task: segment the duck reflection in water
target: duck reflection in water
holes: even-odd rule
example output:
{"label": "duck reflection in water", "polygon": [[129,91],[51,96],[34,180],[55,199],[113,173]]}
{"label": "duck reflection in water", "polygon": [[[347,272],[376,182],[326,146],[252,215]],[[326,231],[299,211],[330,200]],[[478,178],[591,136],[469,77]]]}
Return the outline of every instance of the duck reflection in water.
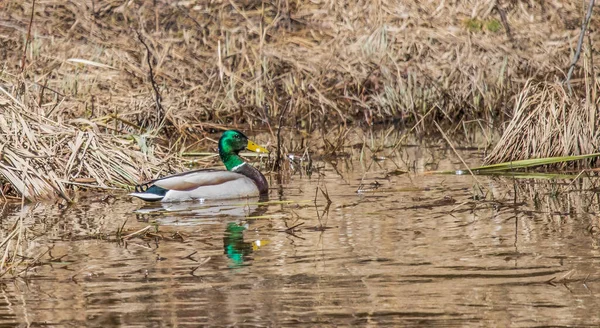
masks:
{"label": "duck reflection in water", "polygon": [[[211,201],[204,202],[196,201],[173,203],[148,203],[136,211],[138,221],[145,222],[154,221],[163,226],[180,225],[190,226],[212,224],[221,224],[229,218],[242,218],[262,215],[268,210],[268,205],[259,203],[268,200],[267,198],[255,198],[231,200]],[[250,258],[251,253],[268,244],[269,240],[256,240],[249,242],[244,241],[244,231],[249,228],[249,223],[228,222],[225,229],[223,240],[224,253],[231,262],[229,266],[233,268],[244,266]]]}
{"label": "duck reflection in water", "polygon": [[[267,205],[262,205],[259,203],[265,199],[256,197],[254,198],[229,200],[201,201],[195,201],[168,203],[148,203],[136,211],[138,221],[148,222],[150,218],[162,225],[195,225],[211,223],[217,221],[221,218],[234,217],[258,216],[264,214],[267,209]],[[206,219],[210,219],[209,223]]]}
{"label": "duck reflection in water", "polygon": [[244,231],[248,229],[249,225],[247,224],[240,224],[233,222],[227,223],[227,225],[224,237],[223,238],[224,252],[228,258],[232,261],[230,267],[239,267],[244,265],[244,262],[250,259],[250,254],[269,243],[269,240],[256,240],[249,242],[244,241]]}

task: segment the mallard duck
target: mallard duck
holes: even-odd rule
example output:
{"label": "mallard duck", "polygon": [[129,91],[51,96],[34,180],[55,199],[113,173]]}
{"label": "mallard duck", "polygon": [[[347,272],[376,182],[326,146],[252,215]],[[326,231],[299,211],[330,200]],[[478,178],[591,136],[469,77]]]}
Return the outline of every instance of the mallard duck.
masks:
{"label": "mallard duck", "polygon": [[219,155],[227,170],[203,169],[180,173],[150,181],[136,186],[135,192],[130,194],[146,201],[158,201],[167,202],[197,200],[245,198],[266,194],[268,190],[268,184],[263,174],[245,161],[239,155],[240,151],[246,149],[257,152],[268,153],[268,150],[251,141],[242,133],[236,130],[228,130],[223,133],[218,143]]}

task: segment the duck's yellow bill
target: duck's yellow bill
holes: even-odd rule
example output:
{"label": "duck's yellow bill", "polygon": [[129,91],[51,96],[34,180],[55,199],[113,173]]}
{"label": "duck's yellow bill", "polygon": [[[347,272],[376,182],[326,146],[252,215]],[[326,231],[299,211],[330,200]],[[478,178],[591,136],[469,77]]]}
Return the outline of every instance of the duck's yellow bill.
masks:
{"label": "duck's yellow bill", "polygon": [[253,142],[249,140],[246,148],[249,150],[256,152],[263,153],[269,153],[269,151],[265,148],[261,146],[260,146]]}

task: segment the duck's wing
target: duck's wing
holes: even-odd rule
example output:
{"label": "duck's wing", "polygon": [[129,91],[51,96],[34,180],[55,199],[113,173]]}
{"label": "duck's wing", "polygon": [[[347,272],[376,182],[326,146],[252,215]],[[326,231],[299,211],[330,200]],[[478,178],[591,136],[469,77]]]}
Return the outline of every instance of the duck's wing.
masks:
{"label": "duck's wing", "polygon": [[246,177],[244,175],[237,173],[223,170],[205,169],[201,169],[199,170],[191,171],[173,175],[155,180],[150,183],[164,189],[171,190],[186,191],[193,190],[199,187],[206,186],[215,186],[230,181]]}

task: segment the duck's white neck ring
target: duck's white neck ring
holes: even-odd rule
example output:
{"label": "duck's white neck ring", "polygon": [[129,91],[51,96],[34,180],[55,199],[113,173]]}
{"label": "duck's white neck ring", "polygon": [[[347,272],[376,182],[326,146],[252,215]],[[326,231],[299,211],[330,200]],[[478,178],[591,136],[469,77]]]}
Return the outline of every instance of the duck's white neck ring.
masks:
{"label": "duck's white neck ring", "polygon": [[246,164],[245,162],[244,162],[240,164],[235,166],[230,170],[233,172],[235,172],[240,168]]}

